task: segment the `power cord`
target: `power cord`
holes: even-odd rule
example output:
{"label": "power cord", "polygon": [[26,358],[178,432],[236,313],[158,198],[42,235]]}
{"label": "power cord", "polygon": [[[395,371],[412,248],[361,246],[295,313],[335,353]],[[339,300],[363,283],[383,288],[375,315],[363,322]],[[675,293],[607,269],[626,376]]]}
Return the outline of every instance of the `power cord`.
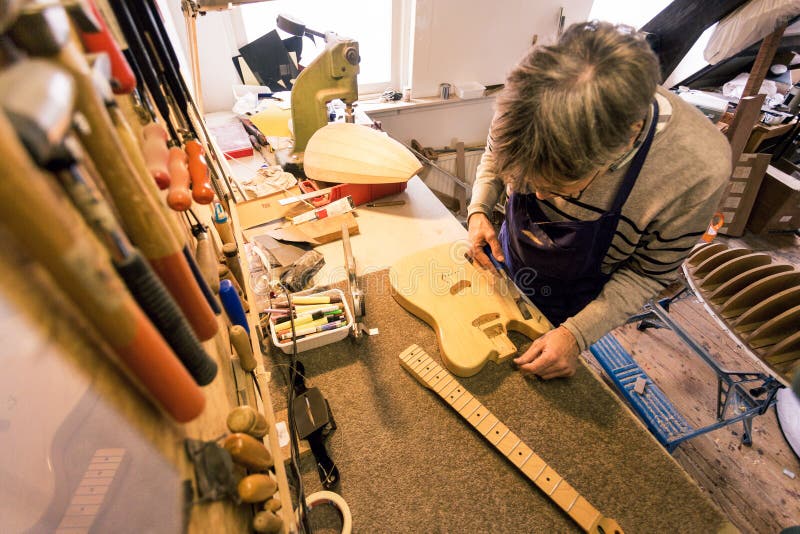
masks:
{"label": "power cord", "polygon": [[294,401],[296,394],[293,385],[297,376],[297,346],[294,316],[292,312],[292,301],[290,293],[283,284],[278,284],[286,297],[289,313],[290,325],[292,333],[292,352],[290,362],[287,401],[287,416],[290,427],[290,444],[292,469],[295,474],[297,489],[298,515],[300,530],[308,534],[313,533],[308,518],[309,511],[305,496],[301,472],[299,465],[299,454],[298,433],[294,413]]}

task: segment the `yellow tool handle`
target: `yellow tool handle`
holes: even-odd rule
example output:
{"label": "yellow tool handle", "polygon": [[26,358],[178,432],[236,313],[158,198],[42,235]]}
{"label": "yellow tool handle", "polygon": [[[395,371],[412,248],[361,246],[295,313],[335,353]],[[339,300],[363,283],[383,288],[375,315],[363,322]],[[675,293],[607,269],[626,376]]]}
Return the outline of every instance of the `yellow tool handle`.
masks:
{"label": "yellow tool handle", "polygon": [[249,336],[244,328],[240,325],[232,325],[229,330],[230,338],[236,352],[239,357],[242,369],[249,372],[255,369],[257,365],[253,352]]}

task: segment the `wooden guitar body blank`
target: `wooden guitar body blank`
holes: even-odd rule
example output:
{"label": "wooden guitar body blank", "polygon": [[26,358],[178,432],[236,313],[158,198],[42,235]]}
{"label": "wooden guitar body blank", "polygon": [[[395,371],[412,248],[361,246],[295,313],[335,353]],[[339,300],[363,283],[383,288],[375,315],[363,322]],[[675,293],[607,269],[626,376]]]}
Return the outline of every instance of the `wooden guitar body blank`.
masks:
{"label": "wooden guitar body blank", "polygon": [[522,304],[530,314],[531,319],[525,319],[516,301],[518,293],[515,287],[509,287],[503,278],[473,266],[464,256],[469,249],[467,242],[460,241],[435,247],[404,258],[393,265],[390,274],[393,296],[401,306],[427,323],[436,331],[443,360],[451,373],[464,377],[477,374],[489,360],[501,362],[516,354],[517,348],[506,335],[510,329],[535,340],[553,327],[538,309]]}
{"label": "wooden guitar body blank", "polygon": [[373,184],[406,182],[422,169],[422,165],[407,148],[387,135],[364,125],[345,123],[332,123],[316,131],[309,140],[305,150],[303,165],[307,176],[316,180],[335,183]]}

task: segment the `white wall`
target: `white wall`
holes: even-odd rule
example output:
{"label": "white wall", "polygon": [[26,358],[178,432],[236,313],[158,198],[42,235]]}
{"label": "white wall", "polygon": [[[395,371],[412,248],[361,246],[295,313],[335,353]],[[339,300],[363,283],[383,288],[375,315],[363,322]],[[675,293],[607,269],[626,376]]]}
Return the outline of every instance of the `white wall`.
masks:
{"label": "white wall", "polygon": [[383,130],[396,139],[407,144],[414,138],[424,146],[442,147],[449,145],[454,138],[469,144],[485,142],[494,109],[494,97],[446,103],[436,107],[412,108],[367,113],[371,119],[381,121]]}
{"label": "white wall", "polygon": [[587,19],[593,0],[496,0],[492,2],[483,0],[417,0],[415,17],[412,86],[413,96],[420,97],[436,95],[440,82],[456,83],[474,80],[485,85],[503,83],[506,74],[529,48],[533,35],[538,35],[540,42],[553,42],[557,33],[559,9],[564,6],[565,25]]}

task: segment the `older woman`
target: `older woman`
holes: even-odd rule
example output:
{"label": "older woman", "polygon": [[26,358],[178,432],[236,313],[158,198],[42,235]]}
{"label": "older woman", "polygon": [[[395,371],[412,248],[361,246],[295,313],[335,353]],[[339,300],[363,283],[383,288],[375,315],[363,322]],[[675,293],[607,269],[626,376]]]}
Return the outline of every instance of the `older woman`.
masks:
{"label": "older woman", "polygon": [[[657,86],[660,77],[658,61],[642,35],[628,27],[598,21],[571,25],[554,46],[535,46],[510,74],[497,105],[486,148],[475,181],[469,213],[469,233],[475,259],[491,269],[491,264],[483,249],[487,243],[496,259],[504,261],[518,285],[557,327],[533,343],[528,351],[515,360],[522,372],[546,379],[574,374],[579,353],[638,310],[644,302],[675,279],[680,265],[710,221],[731,172],[731,152],[726,140],[702,113]],[[498,236],[488,218],[505,186],[509,192],[504,223]]]}

